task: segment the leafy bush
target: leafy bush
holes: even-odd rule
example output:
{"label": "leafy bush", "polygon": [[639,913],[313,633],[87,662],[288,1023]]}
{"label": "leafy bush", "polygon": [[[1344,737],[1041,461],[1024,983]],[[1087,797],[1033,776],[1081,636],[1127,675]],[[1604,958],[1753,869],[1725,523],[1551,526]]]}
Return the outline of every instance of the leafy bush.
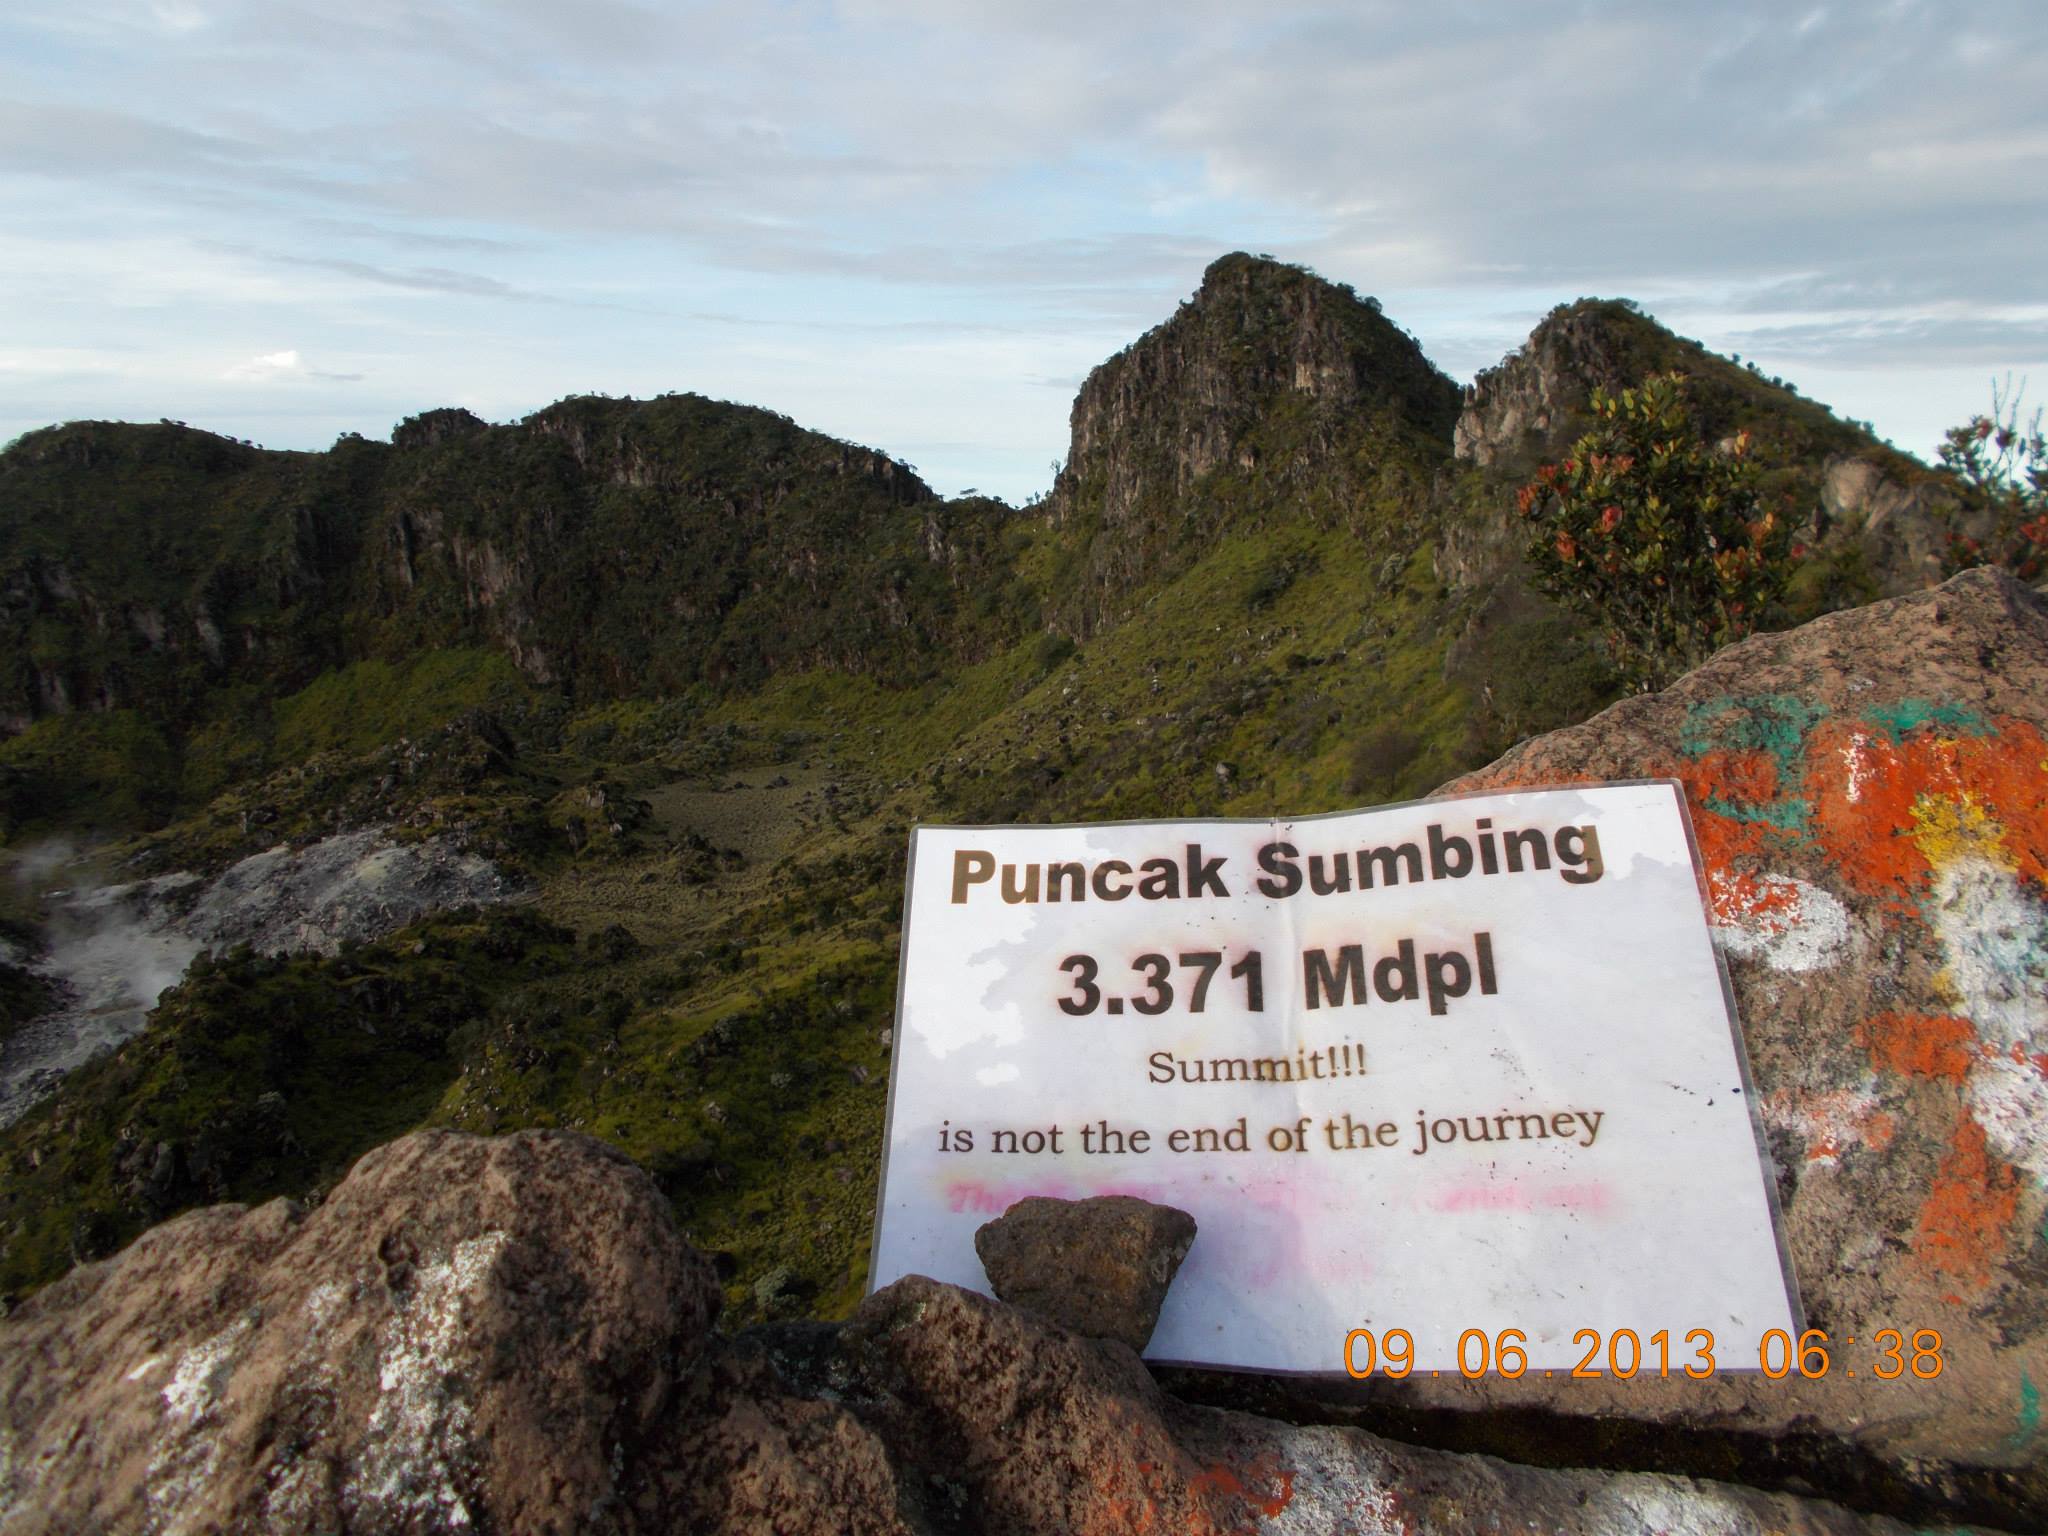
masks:
{"label": "leafy bush", "polygon": [[1049,632],[1041,635],[1035,644],[1033,653],[1036,666],[1040,672],[1045,673],[1053,670],[1074,654],[1076,647],[1074,641],[1064,633]]}
{"label": "leafy bush", "polygon": [[1940,464],[1958,480],[1963,502],[1954,517],[1989,513],[1989,529],[1983,538],[1966,537],[1951,520],[1948,559],[1951,570],[1987,563],[2003,566],[2024,580],[2035,581],[2048,569],[2048,438],[2044,438],[2040,408],[2022,428],[2019,397],[2008,384],[2003,390],[1994,386],[1992,410],[1950,430],[1939,452]]}
{"label": "leafy bush", "polygon": [[1741,431],[1724,449],[1705,441],[1690,413],[1683,374],[1658,374],[1617,395],[1596,389],[1591,404],[1593,423],[1562,464],[1545,464],[1519,494],[1518,506],[1532,533],[1528,555],[1538,587],[1599,626],[1618,670],[1635,688],[1659,688],[1727,643],[1745,637],[1782,593],[1791,570],[1790,523],[1764,506],[1749,453],[1749,433]]}
{"label": "leafy bush", "polygon": [[1269,607],[1290,589],[1295,582],[1314,568],[1314,559],[1291,552],[1278,552],[1266,559],[1254,573],[1245,597],[1246,606],[1255,612]]}

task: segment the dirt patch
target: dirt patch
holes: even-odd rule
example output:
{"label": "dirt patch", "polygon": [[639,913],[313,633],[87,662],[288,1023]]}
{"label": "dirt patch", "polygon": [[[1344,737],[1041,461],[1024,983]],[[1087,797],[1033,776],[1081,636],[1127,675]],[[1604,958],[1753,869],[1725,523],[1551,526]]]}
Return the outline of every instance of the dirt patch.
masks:
{"label": "dirt patch", "polygon": [[831,824],[833,811],[850,793],[848,783],[834,768],[778,766],[748,770],[709,781],[698,779],[679,780],[645,792],[656,823],[672,838],[696,833],[717,848],[737,849],[751,865],[771,864],[797,851],[806,830]]}

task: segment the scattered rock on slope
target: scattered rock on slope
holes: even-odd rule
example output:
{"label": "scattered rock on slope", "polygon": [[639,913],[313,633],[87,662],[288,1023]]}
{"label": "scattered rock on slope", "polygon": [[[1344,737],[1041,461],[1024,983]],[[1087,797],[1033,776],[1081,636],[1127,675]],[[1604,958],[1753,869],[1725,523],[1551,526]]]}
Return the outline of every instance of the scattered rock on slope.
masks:
{"label": "scattered rock on slope", "polygon": [[201,943],[221,949],[244,943],[264,953],[306,952],[334,955],[348,942],[370,940],[438,910],[504,900],[517,889],[495,865],[444,837],[404,844],[392,842],[386,829],[373,827],[332,837],[299,849],[280,846],[239,861],[205,887],[177,925]]}

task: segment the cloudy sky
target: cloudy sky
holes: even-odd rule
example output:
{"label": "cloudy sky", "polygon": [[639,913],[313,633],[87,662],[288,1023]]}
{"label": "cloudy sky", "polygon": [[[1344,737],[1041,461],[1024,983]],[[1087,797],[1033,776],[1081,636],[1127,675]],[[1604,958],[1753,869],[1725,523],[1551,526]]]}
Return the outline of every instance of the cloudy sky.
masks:
{"label": "cloudy sky", "polygon": [[1514,0],[1255,7],[1238,0],[1123,6],[1108,0],[850,0],[846,3],[364,0],[9,0],[0,19],[0,438],[59,419],[173,417],[277,447],[323,447],[345,429],[382,437],[402,415],[448,403],[509,420],[568,393],[693,391],[757,404],[911,460],[943,492],[974,486],[1020,500],[1047,487],[1076,385],[1090,367],[1169,314],[1217,254],[1268,251],[1373,294],[1459,380],[1500,359],[1552,305],[1584,295],[1631,296],[1675,330],[1753,360],[1922,456],[2010,370],[2048,397],[2048,7],[2036,0],[1812,5]]}

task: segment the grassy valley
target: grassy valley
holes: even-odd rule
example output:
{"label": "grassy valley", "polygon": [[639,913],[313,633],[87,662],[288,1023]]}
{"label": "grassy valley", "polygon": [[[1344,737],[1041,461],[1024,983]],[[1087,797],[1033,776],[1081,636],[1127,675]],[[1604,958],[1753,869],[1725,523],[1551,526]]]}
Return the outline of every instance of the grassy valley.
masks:
{"label": "grassy valley", "polygon": [[[1096,371],[1076,405],[1075,448],[1051,497],[1033,508],[934,497],[904,465],[759,412],[696,399],[566,401],[511,427],[441,411],[324,455],[273,455],[179,429],[81,424],[30,435],[0,456],[0,636],[16,659],[0,700],[0,834],[15,854],[56,833],[116,843],[128,870],[214,872],[258,850],[372,824],[482,852],[522,882],[512,905],[444,913],[331,957],[210,956],[164,999],[147,1034],[82,1071],[0,1137],[0,1295],[20,1296],[178,1209],[216,1199],[314,1198],[363,1150],[412,1125],[577,1127],[618,1145],[655,1173],[697,1243],[723,1254],[734,1318],[843,1313],[863,1287],[889,1063],[904,852],[914,823],[1299,813],[1412,797],[1614,697],[1601,659],[1554,609],[1501,597],[1511,565],[1471,578],[1444,557],[1448,532],[1507,506],[1517,465],[1462,465],[1451,452],[1459,395],[1371,302],[1292,267],[1231,256],[1178,315]],[[1805,463],[1837,428],[1792,411],[1781,459]],[[1649,321],[1612,317],[1632,347]]]}

